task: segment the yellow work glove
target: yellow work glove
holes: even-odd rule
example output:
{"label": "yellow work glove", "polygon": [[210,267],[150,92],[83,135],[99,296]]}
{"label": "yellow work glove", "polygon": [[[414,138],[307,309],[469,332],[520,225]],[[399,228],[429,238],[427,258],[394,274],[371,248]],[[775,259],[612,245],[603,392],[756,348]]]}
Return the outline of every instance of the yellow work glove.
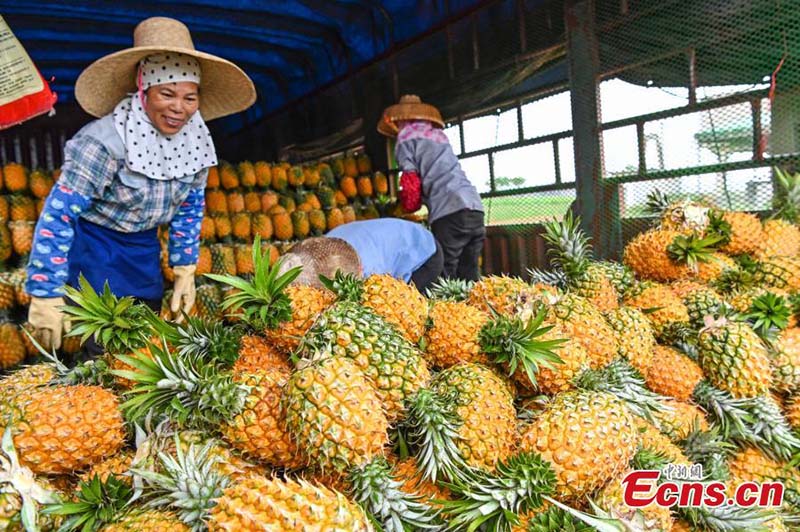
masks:
{"label": "yellow work glove", "polygon": [[178,311],[183,311],[188,315],[194,305],[196,296],[195,277],[196,265],[183,265],[173,267],[174,275],[174,283],[173,292],[170,305],[170,309],[173,315],[177,315],[176,321],[181,322],[182,316]]}
{"label": "yellow work glove", "polygon": [[69,332],[69,321],[65,318],[65,314],[59,309],[66,304],[62,297],[46,298],[32,297],[29,308],[28,321],[34,327],[33,335],[40,344],[48,350],[61,348],[62,334]]}

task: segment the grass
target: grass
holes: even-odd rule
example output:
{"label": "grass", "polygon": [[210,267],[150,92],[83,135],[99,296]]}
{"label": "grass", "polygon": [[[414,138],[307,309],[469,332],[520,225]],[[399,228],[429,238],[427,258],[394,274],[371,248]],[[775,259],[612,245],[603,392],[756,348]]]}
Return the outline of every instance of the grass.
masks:
{"label": "grass", "polygon": [[488,198],[483,198],[483,202],[487,225],[498,225],[542,222],[551,218],[563,216],[574,199],[573,195],[559,195],[537,196],[526,195],[528,196],[512,196]]}

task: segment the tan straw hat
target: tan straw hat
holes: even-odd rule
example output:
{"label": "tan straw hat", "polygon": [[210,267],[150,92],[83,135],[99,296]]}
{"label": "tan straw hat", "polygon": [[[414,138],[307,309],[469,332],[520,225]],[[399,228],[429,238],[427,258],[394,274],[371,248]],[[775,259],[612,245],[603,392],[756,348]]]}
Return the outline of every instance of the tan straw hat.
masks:
{"label": "tan straw hat", "polygon": [[97,117],[101,117],[111,112],[126,95],[136,90],[136,76],[138,61],[149,55],[162,52],[174,52],[188,55],[197,59],[201,66],[201,86],[200,111],[204,120],[210,120],[242,111],[251,106],[256,101],[256,92],[252,82],[245,72],[234,64],[216,56],[195,50],[189,29],[178,20],[164,17],[153,17],[140,22],[134,30],[134,47],[112,53],[99,59],[86,68],[78,78],[75,88],[76,98],[85,111]]}
{"label": "tan straw hat", "polygon": [[312,237],[299,242],[293,246],[281,259],[282,261],[279,270],[281,274],[290,269],[297,266],[302,266],[301,274],[291,284],[306,285],[321,288],[323,286],[319,279],[319,275],[323,275],[328,278],[333,278],[338,270],[344,273],[351,273],[360,277],[362,272],[360,259],[355,249],[342,239],[330,237]]}
{"label": "tan straw hat", "polygon": [[431,122],[441,128],[444,128],[444,122],[439,111],[432,105],[423,103],[419,97],[415,95],[403,95],[398,103],[391,106],[386,109],[377,127],[378,132],[386,136],[396,136],[399,132],[395,121],[402,120],[426,120]]}

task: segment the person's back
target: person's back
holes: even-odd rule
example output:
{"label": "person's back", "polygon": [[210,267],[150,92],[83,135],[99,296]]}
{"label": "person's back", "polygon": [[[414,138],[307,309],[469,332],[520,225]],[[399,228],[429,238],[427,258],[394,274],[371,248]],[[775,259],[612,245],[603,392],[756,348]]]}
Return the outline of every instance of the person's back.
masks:
{"label": "person's back", "polygon": [[394,218],[357,221],[339,226],[328,232],[325,236],[342,239],[352,246],[360,257],[364,277],[376,273],[386,273],[409,282],[413,272],[422,266],[437,251],[436,240],[430,232],[419,224]]}

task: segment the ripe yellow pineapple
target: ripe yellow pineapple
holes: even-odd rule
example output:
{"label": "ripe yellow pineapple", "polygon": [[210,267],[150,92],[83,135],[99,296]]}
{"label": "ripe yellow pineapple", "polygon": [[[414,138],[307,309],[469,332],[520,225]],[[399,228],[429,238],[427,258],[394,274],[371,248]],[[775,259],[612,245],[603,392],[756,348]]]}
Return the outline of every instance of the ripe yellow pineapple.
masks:
{"label": "ripe yellow pineapple", "polygon": [[117,453],[122,446],[125,438],[123,422],[117,397],[107,390],[97,386],[76,385],[48,387],[32,391],[15,400],[19,415],[14,424],[14,442],[22,463],[38,474],[61,474],[83,469],[101,461]]}
{"label": "ripe yellow pineapple", "polygon": [[237,166],[241,186],[247,188],[251,188],[256,186],[257,179],[254,166],[250,161],[242,161]]}
{"label": "ripe yellow pineapple", "polygon": [[721,251],[730,255],[751,254],[757,253],[763,246],[765,242],[765,235],[761,222],[758,217],[750,213],[734,211],[730,211],[723,214],[722,219],[731,225],[730,241],[720,248]]}
{"label": "ripe yellow pineapple", "polygon": [[441,394],[453,393],[458,415],[463,422],[458,429],[457,445],[468,465],[489,470],[493,470],[497,462],[507,459],[514,451],[517,435],[515,413],[511,388],[505,380],[492,370],[480,364],[462,363],[451,367],[439,373],[431,383],[431,389]]}
{"label": "ripe yellow pineapple", "polygon": [[664,409],[654,412],[657,427],[673,441],[678,441],[687,437],[694,428],[696,423],[701,431],[707,431],[709,427],[706,417],[703,411],[691,403],[674,400],[661,401]]}
{"label": "ripe yellow pineapple", "polygon": [[749,325],[742,323],[731,322],[723,318],[716,322],[711,322],[699,333],[698,340],[699,362],[709,382],[718,388],[729,392],[735,397],[755,397],[767,393],[772,379],[770,361],[766,347]]}
{"label": "ripe yellow pineapple", "polygon": [[672,442],[669,438],[653,425],[647,421],[641,418],[635,418],[634,422],[637,428],[638,438],[638,445],[640,449],[647,449],[660,454],[667,458],[669,462],[675,464],[690,465],[690,460],[686,457],[681,448]]}
{"label": "ripe yellow pineapple", "polygon": [[589,357],[589,367],[593,369],[599,369],[604,367],[617,357],[619,349],[614,331],[606,321],[601,312],[586,299],[572,293],[556,298],[552,306],[552,314],[556,320],[564,329],[567,335],[580,343],[586,351]]}
{"label": "ripe yellow pineapple", "polygon": [[223,191],[219,190],[207,190],[205,196],[207,210],[212,215],[219,215],[228,214],[227,197]]}
{"label": "ripe yellow pineapple", "polygon": [[13,367],[21,363],[26,357],[27,351],[20,332],[15,324],[8,322],[0,323],[0,370],[5,370]]}
{"label": "ripe yellow pineapple", "polygon": [[236,191],[228,191],[226,199],[227,205],[227,209],[228,213],[232,215],[239,213],[243,213],[245,210],[244,196],[240,192]]}
{"label": "ripe yellow pineapple", "polygon": [[504,276],[487,276],[474,283],[470,291],[467,302],[484,312],[491,313],[491,309],[502,315],[511,316],[515,311],[521,295],[526,293],[530,288],[522,279]]}
{"label": "ripe yellow pineapple", "polygon": [[639,278],[657,281],[666,282],[687,278],[691,275],[691,270],[687,264],[674,261],[668,254],[667,249],[673,242],[682,233],[678,231],[654,229],[637,235],[625,246],[623,254],[623,263],[630,267]]}
{"label": "ripe yellow pineapple", "polygon": [[53,179],[49,173],[40,169],[38,169],[31,172],[29,178],[29,188],[32,195],[39,200],[47,197],[54,183]]}
{"label": "ripe yellow pineapple", "polygon": [[445,500],[450,498],[450,492],[447,487],[440,486],[424,478],[414,457],[409,457],[402,460],[397,460],[394,464],[394,470],[395,478],[403,483],[403,489],[408,493],[417,493],[425,499],[430,501],[435,506],[435,500]]}
{"label": "ripe yellow pineapple", "polygon": [[34,222],[24,221],[14,221],[9,223],[9,228],[11,232],[12,242],[12,247],[15,253],[19,255],[26,255],[31,252],[34,235]]}
{"label": "ripe yellow pineapple", "polygon": [[539,453],[552,467],[556,475],[556,496],[569,500],[578,500],[600,488],[625,471],[636,450],[638,439],[633,419],[623,402],[604,392],[592,392],[575,391],[559,394],[535,419],[523,432],[519,450]]}
{"label": "ripe yellow pineapple", "polygon": [[652,282],[643,282],[631,290],[624,300],[625,305],[638,309],[644,312],[649,320],[657,337],[662,336],[674,324],[689,324],[688,310],[681,299],[666,285]]}
{"label": "ripe yellow pineapple", "polygon": [[417,343],[425,331],[425,324],[428,317],[428,305],[425,299],[414,286],[387,275],[371,275],[363,282],[363,293],[361,299],[363,305],[371,309],[389,323],[397,326],[407,340],[413,343]]}
{"label": "ripe yellow pineapple", "polygon": [[715,252],[710,255],[706,261],[697,262],[697,271],[693,273],[693,277],[705,283],[709,283],[719,278],[722,273],[726,270],[733,270],[737,269],[737,264],[731,257],[719,252]]}
{"label": "ripe yellow pineapple", "polygon": [[232,228],[231,219],[226,215],[218,215],[213,217],[214,224],[216,237],[219,241],[229,241],[232,233]]}
{"label": "ripe yellow pineapple", "polygon": [[763,247],[758,252],[759,258],[763,258],[780,255],[787,256],[800,255],[800,228],[796,225],[788,221],[780,219],[766,220],[763,225],[765,241]]}
{"label": "ripe yellow pineapple", "polygon": [[446,301],[436,301],[432,306],[430,312],[431,325],[428,329],[425,336],[425,357],[431,365],[438,368],[446,368],[461,362],[472,362],[488,364],[489,360],[486,354],[482,350],[478,337],[479,332],[489,319],[489,315],[475,307],[464,302]]}
{"label": "ripe yellow pineapple", "polygon": [[256,177],[256,184],[259,188],[263,189],[268,187],[271,185],[272,177],[272,169],[269,163],[262,161],[257,161],[254,165],[254,170]]}
{"label": "ripe yellow pineapple", "polygon": [[147,510],[139,512],[133,512],[124,516],[118,521],[107,525],[102,528],[100,532],[190,532],[191,530],[187,525],[180,521],[178,517],[173,513],[159,510]]}
{"label": "ripe yellow pineapple", "polygon": [[788,422],[794,430],[800,430],[800,401],[797,396],[793,396],[784,403],[784,412]]}
{"label": "ripe yellow pineapple", "polygon": [[794,256],[773,256],[761,260],[758,264],[754,276],[754,280],[758,285],[792,291],[800,291],[800,257]]}
{"label": "ripe yellow pineapple", "polygon": [[228,190],[237,188],[240,184],[238,175],[234,167],[223,160],[218,167],[220,178],[220,182],[223,189]]}
{"label": "ripe yellow pineapple", "polygon": [[231,419],[225,421],[221,427],[222,435],[233,447],[250,456],[272,466],[292,469],[304,466],[305,461],[286,428],[284,413],[280,404],[282,391],[290,375],[289,371],[276,368],[250,370],[246,373],[240,373],[235,376],[235,381],[250,388],[245,400],[244,409]]}
{"label": "ripe yellow pineapple", "polygon": [[32,197],[20,194],[14,194],[10,196],[10,211],[9,215],[11,221],[25,221],[34,222],[37,220],[36,205]]}
{"label": "ripe yellow pineapple", "polygon": [[252,244],[238,244],[234,246],[234,250],[237,274],[242,276],[247,275],[252,275],[254,271],[254,266],[252,258]]}
{"label": "ripe yellow pineapple", "polygon": [[232,233],[236,242],[242,243],[251,242],[251,219],[248,213],[241,212],[234,214],[231,218]]}
{"label": "ripe yellow pineapple", "polygon": [[283,401],[286,413],[286,423],[299,448],[303,449],[313,464],[325,471],[331,470],[342,474],[353,466],[362,465],[383,454],[383,448],[388,439],[387,434],[389,423],[383,412],[378,395],[363,373],[353,361],[344,357],[322,354],[319,359],[294,372],[286,385]]}
{"label": "ripe yellow pineapple", "polygon": [[799,327],[788,328],[781,332],[773,346],[773,350],[770,354],[773,376],[772,388],[782,392],[791,394],[800,388],[800,328]]}
{"label": "ripe yellow pineapple", "polygon": [[28,174],[27,170],[23,165],[16,163],[8,163],[3,168],[3,176],[6,190],[12,193],[25,192],[28,187]]}
{"label": "ripe yellow pineapple", "polygon": [[255,530],[278,530],[288,532],[318,532],[336,531],[371,532],[373,527],[358,504],[349,500],[343,495],[322,486],[312,484],[303,480],[252,478],[228,487],[212,509],[208,521],[209,532],[221,532]]}
{"label": "ripe yellow pineapple", "polygon": [[252,227],[252,233],[254,237],[258,234],[263,242],[272,239],[273,231],[272,221],[269,216],[263,213],[258,213],[253,215],[251,223]]}
{"label": "ripe yellow pineapple", "polygon": [[589,364],[589,355],[581,343],[574,338],[570,338],[563,326],[555,324],[552,329],[539,338],[543,340],[567,339],[557,350],[556,354],[562,362],[551,367],[541,366],[536,373],[536,384],[531,383],[530,379],[524,371],[516,370],[513,375],[513,379],[516,384],[521,395],[531,395],[537,393],[552,395],[570,390],[575,386],[574,381]]}
{"label": "ripe yellow pineapple", "polygon": [[276,329],[265,331],[267,338],[277,347],[287,352],[293,351],[299,344],[300,340],[312,325],[317,316],[334,303],[335,297],[333,293],[328,290],[302,285],[294,285],[286,288],[285,293],[291,301],[292,314],[290,320],[279,325]]}
{"label": "ripe yellow pineapple", "polygon": [[83,482],[89,482],[96,475],[103,481],[107,479],[109,475],[114,475],[121,480],[130,483],[129,477],[124,476],[130,469],[133,459],[133,453],[124,449],[121,453],[111,456],[104,460],[94,465],[78,476],[79,480]]}
{"label": "ripe yellow pineapple", "polygon": [[279,240],[291,240],[294,236],[294,231],[290,214],[282,207],[277,205],[270,210],[272,224],[275,238]]}
{"label": "ripe yellow pineapple", "polygon": [[673,347],[659,345],[655,347],[653,358],[650,366],[645,374],[645,380],[648,388],[659,394],[675,398],[680,401],[688,401],[692,396],[695,389],[704,376],[702,370],[699,365]]}
{"label": "ripe yellow pineapple", "polygon": [[258,370],[273,370],[283,371],[289,373],[292,369],[288,357],[273,347],[263,336],[247,335],[241,338],[237,359],[233,367],[233,373],[251,373]]}
{"label": "ripe yellow pineapple", "polygon": [[[633,470],[626,470],[621,474],[609,481],[599,493],[597,503],[601,508],[615,515],[624,515],[628,513],[640,511],[644,522],[645,530],[651,530],[670,531],[674,521],[669,508],[653,502],[641,508],[633,509],[627,506],[624,501],[622,480]],[[651,482],[649,493],[641,493],[637,496],[645,497],[655,495],[656,482]],[[647,483],[640,480],[641,485]]]}
{"label": "ripe yellow pineapple", "polygon": [[605,313],[606,320],[615,334],[619,355],[629,361],[634,368],[645,377],[652,361],[656,345],[655,336],[649,321],[645,315],[637,309],[623,306]]}

